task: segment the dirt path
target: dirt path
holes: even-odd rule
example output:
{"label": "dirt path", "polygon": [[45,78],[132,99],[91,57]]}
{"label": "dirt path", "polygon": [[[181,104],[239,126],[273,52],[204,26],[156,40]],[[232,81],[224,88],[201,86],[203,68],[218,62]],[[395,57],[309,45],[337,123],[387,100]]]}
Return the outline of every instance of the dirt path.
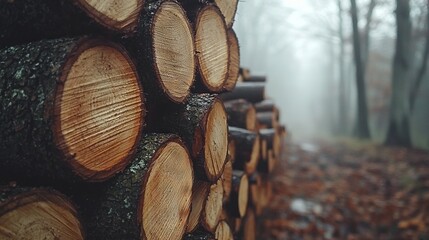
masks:
{"label": "dirt path", "polygon": [[424,152],[399,148],[389,148],[371,145],[358,145],[349,143],[335,144],[322,142],[312,143],[287,144],[280,163],[272,177],[274,192],[270,207],[258,218],[262,233],[257,239],[410,239],[429,239],[429,154]]}

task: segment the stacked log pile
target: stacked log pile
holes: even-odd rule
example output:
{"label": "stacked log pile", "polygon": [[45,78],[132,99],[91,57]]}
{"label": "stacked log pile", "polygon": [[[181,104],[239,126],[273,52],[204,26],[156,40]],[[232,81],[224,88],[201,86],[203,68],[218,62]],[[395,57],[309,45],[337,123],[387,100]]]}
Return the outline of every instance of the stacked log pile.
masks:
{"label": "stacked log pile", "polygon": [[[268,175],[276,162],[280,129],[275,106],[258,108],[259,104],[270,104],[264,100],[264,83],[236,83],[241,77],[238,39],[232,28],[238,1],[217,0],[179,1],[169,0],[105,1],[83,0],[18,0],[0,2],[0,239],[251,239],[255,237],[254,218],[268,202],[270,189]],[[244,91],[242,84],[256,84],[249,91],[245,98],[236,92]],[[273,118],[270,125],[262,118]]]}

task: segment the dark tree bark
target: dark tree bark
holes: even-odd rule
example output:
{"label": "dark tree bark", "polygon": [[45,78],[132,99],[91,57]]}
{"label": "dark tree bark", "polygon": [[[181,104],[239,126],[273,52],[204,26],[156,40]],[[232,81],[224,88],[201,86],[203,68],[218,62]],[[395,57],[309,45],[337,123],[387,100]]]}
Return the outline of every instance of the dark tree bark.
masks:
{"label": "dark tree bark", "polygon": [[258,112],[256,115],[257,123],[258,121],[259,128],[272,128],[276,127],[276,117],[274,112]]}
{"label": "dark tree bark", "polygon": [[266,76],[250,76],[247,78],[242,80],[245,82],[258,82],[265,83],[266,81]]}
{"label": "dark tree bark", "polygon": [[256,113],[255,109],[252,104],[247,101],[243,99],[235,99],[237,100],[225,101],[224,103],[226,111],[228,115],[228,125],[230,126],[242,128],[246,129],[250,131],[255,131],[257,123],[256,118]]}
{"label": "dark tree bark", "polygon": [[396,10],[397,35],[394,60],[393,65],[392,88],[392,92],[390,108],[389,126],[385,143],[391,145],[411,146],[409,119],[410,115],[409,90],[410,88],[410,72],[412,68],[411,55],[412,55],[411,36],[412,23],[410,17],[410,5],[409,0],[396,0],[397,7]]}
{"label": "dark tree bark", "polygon": [[163,114],[157,125],[149,126],[150,129],[165,132],[172,132],[177,134],[183,138],[193,158],[194,164],[194,171],[197,178],[203,180],[208,180],[215,183],[222,173],[226,160],[228,140],[227,137],[227,116],[222,102],[213,94],[192,94],[184,104],[168,109],[163,109]]}
{"label": "dark tree bark", "polygon": [[[72,194],[80,207],[84,225],[86,226],[88,239],[157,239],[161,236],[176,238],[183,235],[185,230],[188,216],[190,212],[192,180],[192,171],[190,159],[176,159],[178,164],[188,164],[190,174],[184,173],[183,178],[175,180],[184,183],[179,185],[171,185],[173,179],[150,179],[151,174],[158,176],[154,169],[163,170],[161,165],[159,169],[154,167],[157,163],[163,161],[162,157],[169,157],[162,153],[171,142],[185,148],[179,137],[171,134],[148,134],[143,136],[136,155],[136,159],[119,175],[103,183],[87,186]],[[146,193],[149,189],[149,183],[151,190],[160,191],[152,194],[156,196],[171,192],[173,186],[181,188],[183,195],[177,195],[175,199],[171,199],[172,202],[182,201],[177,206],[185,207],[181,209],[175,209],[176,213],[181,213],[175,218],[180,218],[181,224],[171,231],[171,226],[160,227],[156,229],[145,226],[146,217],[154,217],[149,221],[165,221],[165,219],[159,219],[155,217],[163,215],[160,211],[165,209],[166,200],[154,202]],[[153,209],[160,208],[155,214],[146,212],[145,203]],[[172,164],[171,160],[163,164]],[[165,173],[160,177],[166,177]]]}
{"label": "dark tree bark", "polygon": [[359,31],[358,26],[358,12],[356,4],[356,0],[351,0],[351,12],[353,32],[353,43],[354,55],[356,70],[356,82],[358,99],[357,100],[357,118],[355,130],[355,135],[360,138],[370,138],[370,134],[368,124],[368,120],[367,113],[368,115],[366,95],[365,76],[363,64],[361,54],[361,48]]}
{"label": "dark tree bark", "polygon": [[254,103],[261,102],[265,97],[265,83],[251,82],[238,82],[235,88],[231,92],[225,93],[219,95],[221,99],[225,101],[229,100],[240,99],[244,99],[252,103]]}
{"label": "dark tree bark", "polygon": [[186,240],[216,240],[215,235],[203,229],[199,229],[195,231],[196,232],[186,234],[183,239]]}
{"label": "dark tree bark", "polygon": [[232,189],[229,202],[227,204],[228,213],[235,218],[242,218],[244,215],[247,208],[248,203],[249,189],[249,181],[247,176],[245,172],[238,170],[234,170],[232,178]]}
{"label": "dark tree bark", "polygon": [[255,171],[258,163],[260,151],[259,152],[260,145],[260,141],[258,133],[248,131],[244,129],[233,127],[229,127],[229,137],[234,140],[236,147],[236,159],[234,163],[234,169],[246,171],[249,175]]}
{"label": "dark tree bark", "polygon": [[44,39],[48,39],[77,36],[84,34],[89,34],[105,32],[109,29],[127,34],[131,34],[135,29],[138,19],[137,17],[143,5],[143,1],[139,0],[138,5],[134,12],[126,20],[119,22],[113,21],[92,9],[84,5],[85,1],[75,0],[16,0],[12,1],[6,0],[0,0],[0,48]]}
{"label": "dark tree bark", "polygon": [[[117,53],[129,63],[123,63],[131,70],[125,74],[135,74],[131,61],[126,55],[125,50],[115,44],[97,39],[87,38],[77,38],[75,39],[62,39],[42,41],[16,47],[7,48],[0,51],[0,172],[3,181],[13,180],[33,184],[58,184],[82,181],[99,181],[107,179],[123,169],[130,160],[135,151],[144,121],[144,107],[142,94],[136,74],[132,86],[124,82],[125,86],[135,91],[127,95],[135,97],[129,105],[137,108],[132,108],[133,116],[139,112],[138,117],[139,126],[135,135],[129,135],[135,137],[135,143],[123,159],[106,168],[93,169],[84,164],[88,160],[84,153],[80,154],[80,149],[69,150],[69,145],[62,140],[68,133],[58,125],[63,121],[59,111],[64,107],[62,97],[69,88],[65,87],[71,72],[71,68],[81,54],[100,45],[104,49],[116,49],[113,53]],[[80,125],[78,121],[73,132],[82,134],[89,139],[95,140],[86,134],[89,130],[83,128],[89,125]],[[107,93],[111,102],[104,104],[100,98],[99,109],[107,109],[117,101],[111,94]],[[108,86],[119,94],[123,93],[117,86],[105,85],[110,83],[93,82],[93,87]],[[92,104],[84,99],[76,102],[80,104],[70,116]],[[128,114],[129,107],[123,107],[124,111],[118,111],[117,116],[121,117]],[[95,124],[104,124],[105,122],[101,117],[98,121],[95,117],[88,119]],[[120,119],[111,122],[112,126],[122,125],[129,126]],[[97,148],[104,151],[105,144],[97,144]],[[105,66],[110,64],[109,60],[103,61],[99,64]],[[126,79],[121,77],[113,80],[121,81]],[[94,132],[98,133],[95,127]]]}

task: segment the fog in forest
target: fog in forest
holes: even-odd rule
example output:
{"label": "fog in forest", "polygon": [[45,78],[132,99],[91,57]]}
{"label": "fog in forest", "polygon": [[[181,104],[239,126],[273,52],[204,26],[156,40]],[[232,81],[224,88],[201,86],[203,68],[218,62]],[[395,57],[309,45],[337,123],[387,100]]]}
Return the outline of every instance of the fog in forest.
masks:
{"label": "fog in forest", "polygon": [[[267,95],[275,100],[281,112],[281,120],[286,126],[294,139],[325,138],[335,136],[353,136],[355,129],[357,102],[356,71],[353,52],[353,33],[350,1],[331,0],[244,0],[240,2],[234,25],[240,44],[241,66],[249,68],[252,75],[266,75],[268,80],[267,87]],[[383,143],[389,124],[389,117],[392,89],[392,71],[395,52],[396,30],[395,14],[396,4],[394,0],[357,0],[358,29],[361,41],[362,57],[365,69],[366,96],[368,113],[368,123],[372,140]],[[407,76],[410,82],[415,81],[423,58],[428,29],[426,0],[410,0],[410,7],[412,51],[410,59],[411,65]],[[426,69],[416,95],[414,109],[409,113],[410,133],[413,146],[429,149],[429,73]]]}

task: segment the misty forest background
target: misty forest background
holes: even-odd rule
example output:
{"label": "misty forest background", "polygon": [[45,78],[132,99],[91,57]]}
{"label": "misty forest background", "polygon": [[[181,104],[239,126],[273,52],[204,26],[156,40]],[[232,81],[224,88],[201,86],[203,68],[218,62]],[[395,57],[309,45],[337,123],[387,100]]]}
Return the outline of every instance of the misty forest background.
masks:
{"label": "misty forest background", "polygon": [[429,37],[429,1],[425,0],[277,0],[242,0],[239,6],[234,27],[240,42],[241,65],[250,69],[253,75],[267,75],[268,79],[267,92],[278,104],[281,111],[281,118],[287,126],[294,139],[345,137],[355,137],[393,145],[408,146],[429,150],[429,73],[428,69]]}

